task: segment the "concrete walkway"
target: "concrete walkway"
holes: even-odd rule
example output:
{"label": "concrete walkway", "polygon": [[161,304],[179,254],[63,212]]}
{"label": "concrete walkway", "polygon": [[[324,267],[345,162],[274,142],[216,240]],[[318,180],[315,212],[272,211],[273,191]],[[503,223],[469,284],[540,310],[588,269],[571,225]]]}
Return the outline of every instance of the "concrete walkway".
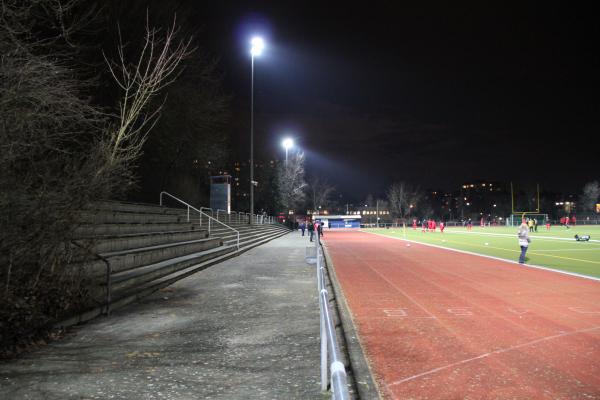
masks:
{"label": "concrete walkway", "polygon": [[44,348],[15,360],[0,364],[0,399],[276,399],[321,399],[319,380],[319,312],[315,268],[306,264],[304,258],[307,239],[294,232],[183,280],[136,303],[115,312],[110,318],[102,317],[74,329],[67,337]]}

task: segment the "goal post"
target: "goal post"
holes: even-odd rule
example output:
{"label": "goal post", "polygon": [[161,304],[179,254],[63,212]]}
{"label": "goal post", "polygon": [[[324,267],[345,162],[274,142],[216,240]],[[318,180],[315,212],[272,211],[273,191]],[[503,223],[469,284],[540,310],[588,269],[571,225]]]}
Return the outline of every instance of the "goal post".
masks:
{"label": "goal post", "polygon": [[535,220],[538,226],[541,225],[545,225],[549,221],[548,214],[541,213],[527,212],[523,212],[521,213],[517,213],[511,214],[509,218],[506,219],[507,226],[519,226],[524,218],[528,221],[529,220]]}
{"label": "goal post", "polygon": [[530,220],[534,220],[539,225],[545,225],[549,221],[547,213],[540,212],[540,189],[539,184],[535,184],[535,194],[532,185],[525,185],[525,188],[522,187],[515,192],[512,181],[510,185],[511,193],[511,207],[512,213],[509,218],[506,219],[506,226],[519,226],[523,219]]}
{"label": "goal post", "polygon": [[[513,215],[522,214],[542,214],[540,211],[540,191],[539,184],[536,185],[536,193],[534,201],[535,205],[535,210],[521,211],[515,210],[524,206],[523,204],[515,204],[518,203],[522,203],[518,197],[518,193],[515,193],[512,182],[510,183],[511,195],[511,210]],[[524,205],[528,208],[532,207],[534,205],[528,202]]]}

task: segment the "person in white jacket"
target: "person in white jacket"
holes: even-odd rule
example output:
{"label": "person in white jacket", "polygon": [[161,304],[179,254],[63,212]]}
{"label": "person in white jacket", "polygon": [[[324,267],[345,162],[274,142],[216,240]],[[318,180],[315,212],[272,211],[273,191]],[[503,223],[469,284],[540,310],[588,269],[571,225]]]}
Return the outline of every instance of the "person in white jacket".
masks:
{"label": "person in white jacket", "polygon": [[522,223],[519,227],[518,232],[518,239],[521,250],[519,260],[520,265],[525,263],[525,256],[528,249],[529,243],[530,245],[531,240],[529,236],[529,229],[525,219],[523,217]]}

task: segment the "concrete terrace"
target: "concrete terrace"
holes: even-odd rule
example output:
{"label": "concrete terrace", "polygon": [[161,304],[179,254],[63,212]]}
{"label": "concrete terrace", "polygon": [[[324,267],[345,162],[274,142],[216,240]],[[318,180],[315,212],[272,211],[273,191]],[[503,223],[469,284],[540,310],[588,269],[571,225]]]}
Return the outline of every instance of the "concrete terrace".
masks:
{"label": "concrete terrace", "polygon": [[327,397],[320,392],[319,377],[319,310],[314,266],[306,265],[304,258],[307,239],[294,232],[184,279],[137,302],[114,312],[110,317],[101,317],[72,329],[68,336],[40,350],[0,364],[0,399],[317,399]]}

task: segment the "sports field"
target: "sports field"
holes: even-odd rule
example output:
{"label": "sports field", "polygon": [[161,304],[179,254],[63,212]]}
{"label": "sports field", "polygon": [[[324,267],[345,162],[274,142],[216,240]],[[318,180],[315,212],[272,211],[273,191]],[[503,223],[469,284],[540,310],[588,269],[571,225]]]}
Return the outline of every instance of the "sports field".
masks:
{"label": "sports field", "polygon": [[[553,226],[548,232],[545,227],[538,227],[538,232],[531,233],[532,242],[527,253],[527,264],[541,266],[594,277],[600,277],[600,226],[594,225],[582,225],[567,229],[561,226]],[[435,232],[423,232],[419,226],[415,231],[410,227],[405,228],[371,229],[365,231],[419,242],[515,261],[519,258],[520,250],[516,237],[517,227],[474,227],[469,231],[462,227],[452,227],[446,228],[443,235],[438,228]],[[591,240],[587,242],[577,242],[574,238],[574,234],[591,236]]]}

